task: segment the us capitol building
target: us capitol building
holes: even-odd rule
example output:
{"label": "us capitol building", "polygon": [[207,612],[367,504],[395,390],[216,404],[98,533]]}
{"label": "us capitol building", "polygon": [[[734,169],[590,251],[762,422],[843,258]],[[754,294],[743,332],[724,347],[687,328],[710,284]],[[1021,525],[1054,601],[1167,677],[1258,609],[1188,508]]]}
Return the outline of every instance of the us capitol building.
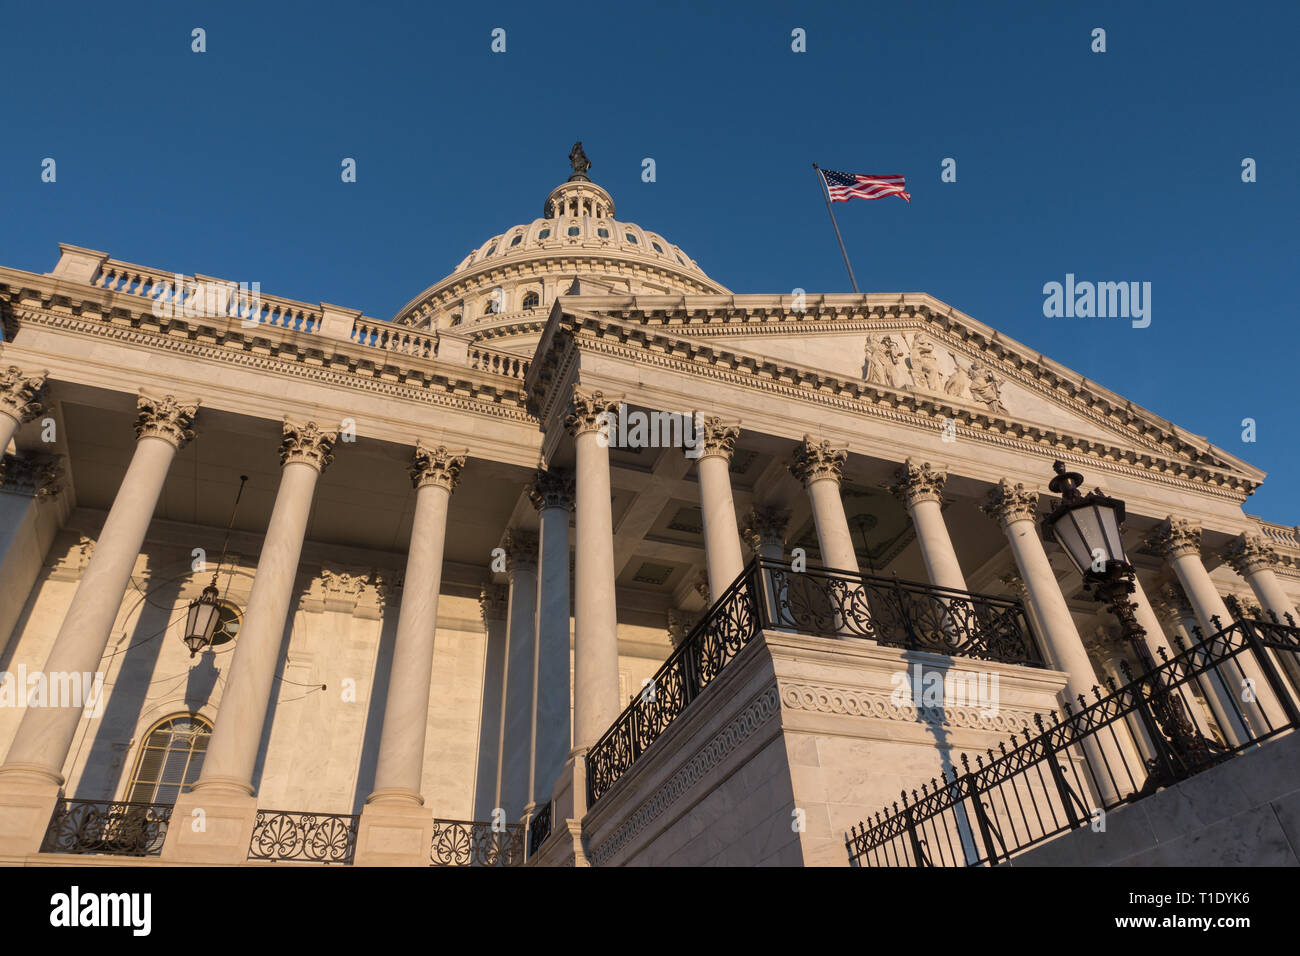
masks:
{"label": "us capitol building", "polygon": [[[879,865],[994,862],[1076,844],[1064,861],[1086,862],[1096,807],[1119,815],[1288,747],[1300,685],[1294,651],[1300,553],[1296,530],[1243,512],[1262,471],[926,294],[733,294],[664,236],[620,219],[578,143],[568,179],[545,196],[540,217],[495,234],[386,321],[337,305],[294,301],[204,274],[179,275],[67,244],[45,275],[0,267],[0,671],[0,861],[10,864]],[[1132,594],[1109,602],[1042,519],[1079,496],[1070,474],[1124,505],[1122,530],[1077,523],[1126,558]],[[1040,761],[1044,737],[1106,699],[1113,710]],[[980,769],[1021,752],[1037,776],[982,778]],[[1136,674],[1167,660],[1166,683],[1124,693]],[[1265,862],[1274,838],[1259,834],[1244,847]],[[1039,830],[1018,836],[1027,803],[1038,807]],[[1043,807],[1069,817],[1053,830]]]}

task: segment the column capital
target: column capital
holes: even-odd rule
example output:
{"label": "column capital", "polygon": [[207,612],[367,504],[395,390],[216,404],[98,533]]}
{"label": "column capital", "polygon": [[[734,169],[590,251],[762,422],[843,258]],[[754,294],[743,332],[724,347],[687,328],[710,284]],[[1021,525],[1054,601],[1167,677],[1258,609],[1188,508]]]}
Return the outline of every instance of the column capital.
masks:
{"label": "column capital", "polygon": [[1149,600],[1153,610],[1162,623],[1177,623],[1186,618],[1192,617],[1193,613],[1190,605],[1179,586],[1171,582],[1166,582],[1149,595]]}
{"label": "column capital", "polygon": [[149,437],[162,439],[173,445],[178,450],[194,437],[193,425],[199,402],[182,402],[169,394],[161,398],[154,398],[140,391],[137,402],[138,415],[134,426],[138,439]]}
{"label": "column capital", "polygon": [[518,570],[537,570],[539,539],[536,532],[519,528],[508,528],[500,541],[506,553],[508,573]]}
{"label": "column capital", "polygon": [[1170,560],[1189,555],[1201,556],[1200,548],[1202,531],[1201,525],[1193,520],[1170,515],[1145,541],[1146,547]]}
{"label": "column capital", "polygon": [[1004,477],[989,493],[981,509],[986,514],[1006,526],[1018,521],[1025,520],[1033,521],[1037,519],[1038,493],[1026,488],[1023,483],[1013,483]]}
{"label": "column capital", "polygon": [[337,431],[323,431],[315,421],[297,423],[286,417],[283,424],[283,435],[279,453],[282,466],[292,463],[304,463],[321,472],[333,461],[332,451],[338,437]]}
{"label": "column capital", "polygon": [[1088,634],[1081,636],[1085,649],[1097,657],[1100,662],[1104,664],[1108,659],[1118,656],[1123,657],[1125,650],[1125,641],[1102,625],[1098,625]]}
{"label": "column capital", "polygon": [[1018,597],[1023,600],[1028,597],[1028,590],[1023,578],[1018,569],[1014,567],[1011,570],[1000,576],[999,581],[1008,588],[1018,595]]}
{"label": "column capital", "polygon": [[538,468],[531,483],[528,487],[528,494],[533,507],[540,512],[553,507],[569,511],[573,510],[575,488],[573,475],[566,470]]}
{"label": "column capital", "polygon": [[790,516],[788,511],[774,507],[755,506],[748,511],[743,520],[742,536],[751,550],[757,553],[764,544],[773,544],[784,550],[784,540]]}
{"label": "column capital", "polygon": [[587,391],[575,385],[570,406],[564,420],[565,426],[574,437],[591,432],[598,432],[608,427],[607,416],[617,410],[620,401],[606,398],[601,390]]}
{"label": "column capital", "polygon": [[923,501],[933,501],[942,504],[944,486],[948,477],[946,469],[909,457],[896,471],[897,480],[888,488],[908,509]]}
{"label": "column capital", "polygon": [[833,449],[829,440],[816,441],[806,434],[797,449],[790,467],[792,474],[806,486],[819,480],[830,479],[838,482],[842,479],[843,467],[848,455],[847,449]]}
{"label": "column capital", "polygon": [[36,417],[42,410],[42,405],[38,398],[49,372],[43,370],[35,375],[28,375],[15,365],[0,370],[0,412],[9,416],[24,424]]}
{"label": "column capital", "polygon": [[506,621],[508,605],[508,591],[505,586],[493,583],[487,583],[481,589],[479,599],[480,613],[485,625],[492,621]]}
{"label": "column capital", "polygon": [[38,498],[52,498],[61,492],[62,460],[60,456],[38,453],[20,453],[16,455],[4,455],[0,462],[0,486],[16,493],[29,493]]}
{"label": "column capital", "polygon": [[702,418],[697,440],[700,444],[699,459],[716,456],[730,462],[735,449],[735,444],[741,433],[738,425],[724,424],[721,418],[714,416]]}
{"label": "column capital", "polygon": [[1277,553],[1269,542],[1259,534],[1243,533],[1228,543],[1222,553],[1224,559],[1242,578],[1277,565],[1279,559]]}
{"label": "column capital", "polygon": [[435,486],[445,489],[449,494],[455,489],[466,461],[466,453],[452,452],[444,445],[428,446],[417,439],[416,448],[409,471],[413,486],[418,489],[427,486]]}

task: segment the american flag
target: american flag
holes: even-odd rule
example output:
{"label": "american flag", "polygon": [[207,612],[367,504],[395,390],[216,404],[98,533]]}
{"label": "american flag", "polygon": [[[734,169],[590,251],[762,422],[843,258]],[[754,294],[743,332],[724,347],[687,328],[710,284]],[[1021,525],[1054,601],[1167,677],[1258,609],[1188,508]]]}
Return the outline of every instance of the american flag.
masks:
{"label": "american flag", "polygon": [[910,203],[910,194],[905,191],[905,177],[900,174],[874,175],[844,173],[818,168],[826,186],[831,202],[845,202],[853,198],[860,198],[872,200],[891,195],[897,195]]}

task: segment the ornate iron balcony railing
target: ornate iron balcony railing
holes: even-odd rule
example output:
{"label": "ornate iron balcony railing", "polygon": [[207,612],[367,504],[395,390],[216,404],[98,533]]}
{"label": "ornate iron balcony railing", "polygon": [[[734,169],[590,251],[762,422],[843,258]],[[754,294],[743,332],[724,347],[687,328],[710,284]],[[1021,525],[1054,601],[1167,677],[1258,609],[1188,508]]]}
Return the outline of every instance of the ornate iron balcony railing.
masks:
{"label": "ornate iron balcony railing", "polygon": [[552,802],[548,801],[547,803],[539,807],[533,817],[529,822],[527,858],[532,858],[551,834],[552,826]]}
{"label": "ornate iron balcony railing", "polygon": [[430,853],[431,866],[514,866],[524,863],[524,824],[496,825],[484,822],[435,820]]}
{"label": "ornate iron balcony railing", "polygon": [[1019,601],[828,568],[794,571],[789,563],[755,558],[720,597],[586,756],[589,806],[598,800],[756,633],[765,628],[823,636],[867,638],[888,646],[1023,665],[1044,666]]}
{"label": "ornate iron balcony railing", "polygon": [[[1051,715],[1050,724],[1039,715],[1037,732],[1026,731],[983,756],[960,755],[961,769],[910,790],[885,810],[852,829],[845,840],[852,866],[929,866],[994,865],[1067,831],[1089,825],[1097,811],[1107,811],[1191,776],[1300,724],[1300,714],[1269,654],[1300,656],[1300,627],[1243,619],[1186,649],[1176,640],[1177,654],[1121,687],[1111,681],[1109,695],[1094,687],[1095,702]],[[1218,700],[1233,710],[1219,715],[1237,728],[1238,741],[1230,742],[1205,738],[1188,717],[1198,705],[1195,696]],[[1255,693],[1277,705],[1282,720],[1271,720],[1265,707],[1248,714],[1235,693],[1216,694],[1216,688],[1246,686],[1242,658],[1252,659],[1267,684]]]}
{"label": "ornate iron balcony railing", "polygon": [[355,853],[359,816],[350,814],[327,814],[258,809],[247,859],[258,860],[351,864]]}
{"label": "ornate iron balcony railing", "polygon": [[172,810],[172,804],[162,804],[64,799],[58,801],[40,849],[41,853],[100,854],[131,856],[158,856],[161,852]]}

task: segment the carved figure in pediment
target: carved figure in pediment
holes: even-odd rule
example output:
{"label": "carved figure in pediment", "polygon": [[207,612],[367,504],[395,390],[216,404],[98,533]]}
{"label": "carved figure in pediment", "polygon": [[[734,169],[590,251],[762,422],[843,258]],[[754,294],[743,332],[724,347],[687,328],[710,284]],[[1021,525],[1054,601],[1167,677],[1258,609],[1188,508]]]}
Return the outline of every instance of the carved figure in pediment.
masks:
{"label": "carved figure in pediment", "polygon": [[970,368],[970,378],[969,389],[974,400],[984,405],[992,412],[998,414],[1007,414],[1007,410],[1000,400],[1000,380],[991,368],[987,368],[977,361],[973,361]]}
{"label": "carved figure in pediment", "polygon": [[944,388],[944,394],[959,399],[969,398],[969,378],[966,372],[954,358],[954,371],[948,378]]}
{"label": "carved figure in pediment", "polygon": [[882,385],[897,389],[905,384],[906,368],[900,370],[896,360],[905,355],[888,335],[882,336],[868,335],[865,348],[867,369],[866,380],[869,384]]}
{"label": "carved figure in pediment", "polygon": [[937,392],[943,387],[943,377],[940,370],[933,342],[923,333],[918,333],[913,337],[911,361],[912,372],[915,383],[922,388]]}

